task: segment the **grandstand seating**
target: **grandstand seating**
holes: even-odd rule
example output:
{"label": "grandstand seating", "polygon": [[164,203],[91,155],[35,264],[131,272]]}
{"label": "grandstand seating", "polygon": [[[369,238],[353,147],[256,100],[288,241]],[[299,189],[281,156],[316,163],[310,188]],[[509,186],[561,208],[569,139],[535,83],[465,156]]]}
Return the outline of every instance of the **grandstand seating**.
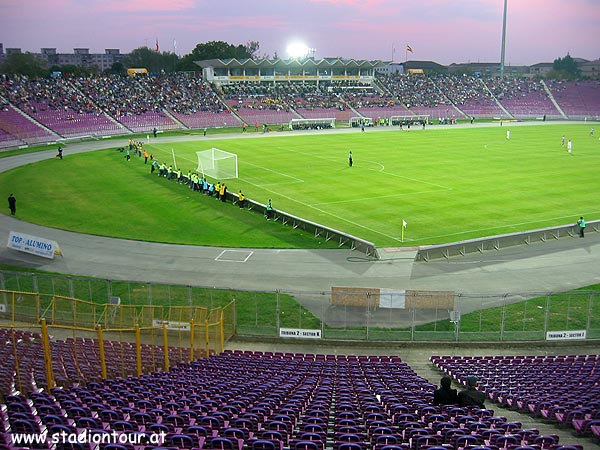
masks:
{"label": "grandstand seating", "polygon": [[287,124],[290,120],[300,118],[291,112],[286,110],[264,109],[250,108],[242,106],[237,106],[230,104],[231,109],[235,111],[243,121],[249,124]]}
{"label": "grandstand seating", "polygon": [[144,133],[150,133],[155,128],[159,130],[170,130],[180,128],[178,123],[161,111],[146,111],[136,114],[125,114],[118,117],[117,119],[130,130],[137,133],[141,132]]}
{"label": "grandstand seating", "polygon": [[[38,389],[47,388],[47,382],[40,334],[16,330],[14,331],[0,328],[0,359],[4,362],[0,369],[0,396],[9,394],[17,389],[24,393],[34,392]],[[70,338],[66,340],[55,340],[51,342],[54,378],[57,385],[66,387],[99,380],[101,372],[98,343],[96,339]],[[136,355],[135,348],[131,343],[106,340],[104,344],[105,356],[107,363],[107,376],[112,378],[136,375]],[[164,353],[162,347],[153,345],[143,345],[143,372],[149,372],[163,367]],[[169,359],[175,364],[189,358],[189,351],[181,348],[169,347]]]}
{"label": "grandstand seating", "polygon": [[600,81],[540,81],[523,78],[506,79],[440,75],[379,77],[373,84],[347,81],[306,81],[274,83],[248,82],[215,86],[186,74],[170,74],[165,76],[151,76],[132,79],[114,76],[98,76],[86,78],[29,80],[25,78],[7,79],[0,86],[0,148],[85,136],[101,136],[160,130],[238,126],[244,121],[250,128],[257,124],[286,124],[292,119],[314,119],[331,118],[348,123],[352,117],[382,118],[410,115],[429,115],[431,120],[507,117],[530,119],[545,116],[549,119],[564,118],[554,101],[569,119],[600,118]]}
{"label": "grandstand seating", "polygon": [[53,110],[46,109],[46,105],[33,102],[31,104],[34,110],[29,113],[37,121],[58,134],[62,137],[101,136],[115,134],[119,134],[125,132],[120,127],[109,119],[101,112],[89,113],[76,113],[67,110],[51,109]]}
{"label": "grandstand seating", "polygon": [[[502,356],[470,358],[433,356],[431,360],[436,366],[457,380],[464,383],[468,375],[476,375],[480,380],[479,388],[486,393],[487,397],[501,405],[574,429],[579,435],[592,436],[591,425],[600,424],[600,411],[600,374],[597,369],[600,364],[600,355],[567,355],[565,356],[541,356],[537,357],[519,356]],[[552,380],[548,380],[548,373],[553,373]]]}
{"label": "grandstand seating", "polygon": [[561,108],[570,119],[593,119],[598,120],[600,117],[600,82],[596,80],[574,81],[559,81],[551,80],[546,82],[553,96]]}
{"label": "grandstand seating", "polygon": [[[16,392],[6,395],[0,413],[0,443],[10,448],[13,433],[49,430],[147,433],[165,431],[167,446],[178,448],[199,448],[226,450],[324,450],[396,450],[485,448],[496,449],[513,449],[526,445],[538,450],[556,449],[559,443],[556,435],[541,434],[536,429],[523,429],[520,423],[507,421],[506,417],[496,417],[492,409],[463,408],[451,405],[432,406],[434,386],[419,376],[396,356],[321,355],[274,352],[227,351],[219,355],[173,366],[169,372],[159,371],[138,377],[128,376],[45,390],[36,389],[27,396]],[[55,351],[70,354],[69,343],[65,342]],[[439,357],[434,361],[451,363],[450,359]],[[155,448],[147,446],[133,448],[137,450]]]}
{"label": "grandstand seating", "polygon": [[5,103],[0,109],[0,147],[5,147],[21,145],[29,143],[33,144],[41,142],[45,142],[53,139],[53,135],[49,132],[16,110],[14,106]]}
{"label": "grandstand seating", "polygon": [[465,114],[469,117],[479,118],[500,117],[506,115],[499,106],[482,79],[470,76],[456,76],[454,77],[437,77],[436,82],[437,86],[442,90],[451,103],[461,110]]}
{"label": "grandstand seating", "polygon": [[76,85],[67,80],[57,79],[42,79],[29,82],[23,78],[3,85],[0,94],[8,99],[12,104],[37,121],[63,137],[73,137],[87,135],[103,135],[118,132],[119,126],[114,123],[92,102],[88,96],[83,95]]}
{"label": "grandstand seating", "polygon": [[187,127],[193,129],[212,128],[241,125],[240,120],[228,111],[223,111],[216,112],[208,111],[201,111],[186,113],[173,112],[173,116]]}
{"label": "grandstand seating", "polygon": [[496,79],[488,81],[488,86],[493,94],[512,115],[518,118],[526,118],[530,119],[545,116],[552,119],[562,118],[559,112],[556,108],[547,94],[541,82],[535,80],[519,79]]}

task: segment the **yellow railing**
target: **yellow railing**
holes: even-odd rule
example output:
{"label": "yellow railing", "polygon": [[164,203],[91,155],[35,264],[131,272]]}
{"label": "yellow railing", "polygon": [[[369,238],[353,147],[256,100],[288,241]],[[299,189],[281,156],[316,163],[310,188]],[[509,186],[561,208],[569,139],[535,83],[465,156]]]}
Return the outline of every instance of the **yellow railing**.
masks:
{"label": "yellow railing", "polygon": [[[198,306],[179,306],[100,304],[73,298],[36,293],[0,290],[0,295],[4,300],[4,310],[0,312],[0,328],[26,329],[40,334],[46,375],[47,387],[53,387],[62,382],[53,374],[52,344],[62,341],[81,346],[91,339],[98,352],[97,357],[100,369],[97,377],[141,375],[145,371],[168,370],[171,365],[223,352],[225,343],[235,334],[235,300],[225,306],[212,309]],[[127,351],[121,350],[120,370],[114,371],[120,365],[111,360],[115,355],[114,347],[123,348],[122,343],[128,343]],[[13,352],[15,356],[15,364],[19,367],[17,352]],[[105,351],[106,344],[110,346],[112,353]],[[131,356],[132,345],[136,356]],[[84,364],[76,360],[78,366]]]}

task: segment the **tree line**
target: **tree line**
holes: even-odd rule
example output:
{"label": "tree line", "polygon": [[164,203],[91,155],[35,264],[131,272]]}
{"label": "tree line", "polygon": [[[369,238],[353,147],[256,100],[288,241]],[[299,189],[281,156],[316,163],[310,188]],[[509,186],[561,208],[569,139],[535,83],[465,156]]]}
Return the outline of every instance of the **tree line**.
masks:
{"label": "tree line", "polygon": [[[244,59],[254,57],[259,49],[259,43],[255,41],[250,41],[245,44],[236,45],[221,41],[211,41],[197,44],[191,53],[182,56],[170,51],[156,51],[145,46],[135,49],[120,61],[113,64],[111,68],[104,71],[105,74],[126,74],[127,68],[145,68],[152,73],[163,73],[185,71],[197,71],[201,69],[193,62],[210,59],[227,59],[231,58]],[[47,76],[55,72],[59,72],[73,76],[97,74],[102,71],[97,67],[68,65],[58,66],[54,65],[48,66],[46,62],[31,52],[9,54],[0,66],[0,73],[8,75],[25,75],[33,78]]]}
{"label": "tree line", "polygon": [[[186,71],[197,71],[201,69],[193,62],[212,59],[228,59],[232,58],[243,59],[256,57],[260,47],[259,42],[255,41],[250,41],[245,44],[234,45],[223,41],[212,41],[197,44],[191,53],[182,56],[170,51],[156,51],[145,46],[137,48],[127,55],[119,62],[114,63],[111,68],[104,71],[105,74],[126,74],[127,68],[146,68],[152,74]],[[0,73],[8,75],[25,75],[32,78],[39,77],[44,77],[54,72],[60,72],[65,75],[78,76],[97,74],[101,72],[98,67],[88,67],[69,65],[47,67],[46,63],[31,52],[8,55],[0,66]],[[554,60],[552,70],[544,77],[550,79],[580,79],[582,75],[577,63],[569,54],[563,57]]]}

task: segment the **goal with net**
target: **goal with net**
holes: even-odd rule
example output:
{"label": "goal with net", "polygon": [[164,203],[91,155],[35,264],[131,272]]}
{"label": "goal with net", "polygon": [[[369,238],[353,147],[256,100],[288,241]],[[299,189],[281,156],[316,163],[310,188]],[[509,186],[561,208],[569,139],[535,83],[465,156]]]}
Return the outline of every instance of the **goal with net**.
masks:
{"label": "goal with net", "polygon": [[217,148],[212,148],[210,149],[196,152],[198,160],[198,164],[197,171],[202,173],[204,176],[208,176],[214,179],[227,179],[238,178],[238,170],[237,155]]}

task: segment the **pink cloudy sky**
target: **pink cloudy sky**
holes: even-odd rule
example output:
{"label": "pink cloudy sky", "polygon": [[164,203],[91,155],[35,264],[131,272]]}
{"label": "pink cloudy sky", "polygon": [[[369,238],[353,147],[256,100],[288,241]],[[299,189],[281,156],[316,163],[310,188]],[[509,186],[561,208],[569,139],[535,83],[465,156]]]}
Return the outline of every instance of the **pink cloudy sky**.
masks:
{"label": "pink cloudy sky", "polygon": [[[74,47],[90,48],[90,52],[103,52],[105,48],[119,48],[124,53],[145,45],[154,48],[157,38],[162,51],[174,51],[174,42],[179,55],[190,53],[197,43],[218,40],[239,44],[254,40],[260,43],[259,56],[285,56],[288,43],[297,39],[316,50],[315,57],[340,57],[360,59],[391,59],[394,46],[396,60],[404,61],[406,44],[410,44],[415,52],[408,59],[431,60],[444,64],[455,62],[499,61],[500,57],[503,0],[0,0],[0,41],[6,48],[17,47],[25,51],[39,52],[42,47],[56,48],[60,52],[71,52]],[[508,15],[506,63],[515,65],[549,62],[568,53],[572,56],[592,60],[600,57],[600,0],[508,0]]]}

